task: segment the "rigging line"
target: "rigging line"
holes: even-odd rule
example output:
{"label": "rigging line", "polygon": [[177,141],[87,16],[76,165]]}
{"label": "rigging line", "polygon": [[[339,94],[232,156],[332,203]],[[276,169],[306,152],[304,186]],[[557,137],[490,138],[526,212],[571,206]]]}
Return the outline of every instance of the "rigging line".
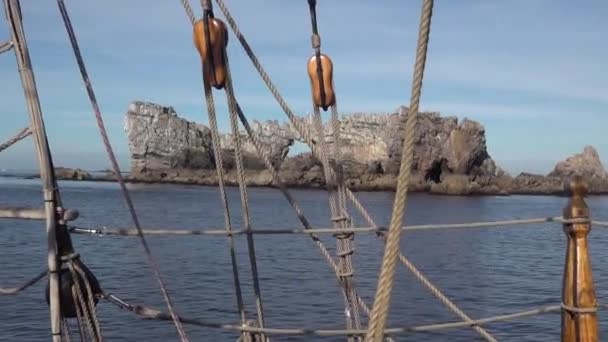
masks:
{"label": "rigging line", "polygon": [[35,284],[42,279],[47,275],[48,271],[46,269],[33,278],[16,287],[4,288],[0,288],[0,295],[13,295],[18,293],[26,289]]}
{"label": "rigging line", "polygon": [[[337,252],[341,255],[339,259],[340,272],[342,280],[343,290],[345,294],[345,305],[347,310],[345,313],[347,325],[347,329],[353,328],[353,326],[359,320],[356,302],[353,295],[354,287],[352,279],[353,269],[350,260],[350,256],[352,252],[352,246],[349,246],[345,240],[350,238],[348,235],[337,233]],[[321,160],[323,167],[329,198],[330,209],[334,228],[339,229],[345,228],[344,222],[347,218],[337,203],[336,192],[337,187],[335,174],[331,174],[329,160],[327,151],[328,149],[325,139],[324,130],[320,113],[319,107],[313,104],[314,114],[314,124],[317,132],[320,150],[324,151],[323,156]],[[341,219],[336,219],[341,216]]]}
{"label": "rigging line", "polygon": [[[249,232],[243,229],[227,231],[224,229],[213,228],[201,229],[181,229],[173,228],[165,229],[157,228],[143,229],[144,234],[152,236],[159,235],[200,235],[204,236],[225,235],[232,235],[234,236],[247,234],[262,235],[309,234],[309,235],[343,233],[361,233],[365,232],[381,234],[385,233],[389,229],[386,227],[378,227],[370,216],[368,222],[373,227],[333,228],[313,228],[307,222],[304,229],[259,229]],[[557,222],[564,223],[585,223],[590,221],[586,219],[564,219],[561,217],[547,217],[545,218],[521,219],[498,221],[474,222],[468,223],[412,225],[400,227],[406,232],[445,229],[495,228],[499,229],[512,228],[523,225],[537,224]],[[69,227],[71,233],[110,236],[137,236],[137,230],[126,228],[109,228],[105,227],[92,229],[75,226]],[[593,225],[599,223],[595,221],[591,221]]]}
{"label": "rigging line", "polygon": [[29,127],[29,126],[24,128],[15,135],[0,145],[0,152],[8,148],[17,142],[31,135],[32,133]]}
{"label": "rigging line", "polygon": [[194,14],[192,8],[189,3],[189,0],[181,0],[182,6],[183,6],[187,16],[193,26],[195,25],[196,19]]}
{"label": "rigging line", "polygon": [[[131,197],[121,173],[119,166],[110,143],[100,109],[90,80],[84,63],[70,18],[63,0],[57,0],[60,12],[71,43],[80,72],[92,106],[101,137],[112,166],[113,171],[119,183],[124,198],[130,212],[133,223],[138,231],[141,243],[143,247],[149,263],[152,268],[169,311],[173,318],[177,317],[174,306],[161,274],[160,269],[142,232],[138,217],[133,203]],[[182,342],[187,342],[188,338],[186,333],[178,319],[174,319],[174,323]]]}
{"label": "rigging line", "polygon": [[[218,186],[223,208],[225,231],[231,232],[232,228],[230,210],[225,189],[224,178],[224,171],[221,147],[221,143],[219,139],[219,132],[217,124],[213,94],[207,73],[211,71],[203,65],[203,84],[212,140],[213,154],[215,161],[216,170],[218,179]],[[232,236],[228,234],[228,239],[235,290],[240,319],[243,326],[247,322],[242,293],[234,241]]]}
{"label": "rigging line", "polygon": [[[551,305],[505,314],[501,314],[469,321],[462,321],[438,323],[385,329],[384,334],[408,334],[426,332],[430,332],[481,325],[492,323],[512,320],[544,314],[561,312],[563,306],[559,305]],[[180,320],[184,323],[203,327],[214,328],[225,330],[264,333],[270,335],[312,335],[319,336],[364,335],[367,331],[362,329],[356,330],[332,329],[298,328],[261,328],[245,326],[237,324],[210,322],[199,319],[180,317]],[[102,297],[119,308],[127,310],[141,317],[162,321],[166,321],[171,319],[168,314],[147,306],[141,305],[132,305],[117,297],[111,294],[104,294]],[[604,309],[608,308],[608,305],[599,304],[598,307]]]}
{"label": "rigging line", "polygon": [[386,239],[385,250],[380,274],[378,278],[377,287],[374,303],[365,340],[371,342],[381,342],[387,319],[396,266],[400,252],[401,227],[406,208],[407,194],[413,158],[416,118],[419,107],[429,38],[433,5],[433,0],[423,0],[418,41],[412,86],[410,105],[406,124],[401,163],[390,226]]}
{"label": "rigging line", "polygon": [[0,42],[0,54],[1,54],[8,51],[12,49],[14,44],[13,44],[12,40],[8,40],[10,41],[6,41]]}
{"label": "rigging line", "polygon": [[[231,127],[235,145],[235,157],[237,169],[243,219],[246,231],[251,232],[252,230],[249,207],[249,202],[242,158],[242,143],[239,130],[238,117],[236,105],[236,101],[233,88],[228,58],[227,54],[223,52],[223,56],[226,69],[226,83],[225,88],[229,110]],[[264,319],[262,297],[259,279],[255,246],[252,234],[246,234],[248,251],[254,290],[256,301],[256,307],[259,327],[264,328]],[[261,337],[262,341],[268,341],[263,334]]]}

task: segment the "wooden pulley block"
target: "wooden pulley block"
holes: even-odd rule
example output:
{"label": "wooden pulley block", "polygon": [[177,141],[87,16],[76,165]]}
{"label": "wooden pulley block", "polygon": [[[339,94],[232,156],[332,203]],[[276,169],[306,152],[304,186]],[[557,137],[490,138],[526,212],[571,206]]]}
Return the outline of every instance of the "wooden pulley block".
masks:
{"label": "wooden pulley block", "polygon": [[[226,26],[221,20],[214,18],[208,18],[209,33],[205,33],[205,25],[203,19],[197,21],[194,26],[194,43],[201,57],[202,62],[205,69],[205,74],[210,84],[217,89],[221,89],[224,87],[226,78],[226,68],[224,58],[224,54],[228,41],[228,34]],[[207,36],[209,39],[209,45],[207,42]]]}
{"label": "wooden pulley block", "polygon": [[322,80],[319,79],[318,66],[318,60],[316,55],[313,55],[309,60],[307,68],[311,82],[313,97],[313,101],[317,106],[322,107],[325,111],[329,107],[335,104],[335,93],[333,87],[333,65],[331,59],[327,56],[321,53],[320,57],[320,61],[322,72]]}

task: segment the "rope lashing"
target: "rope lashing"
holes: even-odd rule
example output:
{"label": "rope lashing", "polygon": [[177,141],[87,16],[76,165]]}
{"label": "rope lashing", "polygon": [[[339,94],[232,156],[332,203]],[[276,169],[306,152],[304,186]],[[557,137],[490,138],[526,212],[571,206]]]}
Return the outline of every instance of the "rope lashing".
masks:
{"label": "rope lashing", "polygon": [[[82,78],[90,100],[100,134],[114,173],[120,185],[121,191],[131,216],[134,225],[138,232],[139,237],[145,253],[153,271],[169,311],[172,317],[177,317],[171,298],[163,280],[159,267],[143,234],[135,208],[129,192],[126,185],[109,139],[107,133],[100,108],[86,68],[70,18],[63,0],[57,0],[59,8],[79,69]],[[180,322],[174,318],[174,323],[182,342],[187,342],[188,338]]]}
{"label": "rope lashing", "polygon": [[193,28],[194,32],[194,43],[200,55],[203,66],[206,70],[208,81],[214,88],[219,89],[224,88],[226,80],[226,68],[224,59],[225,51],[228,41],[228,35],[226,26],[222,21],[214,17],[212,10],[205,9],[203,15],[203,19],[196,21]]}
{"label": "rope lashing", "polygon": [[29,127],[25,127],[15,135],[12,137],[8,139],[4,143],[0,144],[0,152],[8,148],[17,142],[27,137],[32,133]]}
{"label": "rope lashing", "polygon": [[333,63],[329,57],[321,53],[320,47],[321,41],[318,31],[316,12],[316,0],[308,0],[311,20],[312,32],[311,42],[315,53],[309,60],[307,68],[311,83],[313,95],[313,100],[316,106],[321,107],[326,110],[335,103],[335,94],[333,88]]}
{"label": "rope lashing", "polygon": [[423,0],[414,72],[412,80],[412,88],[410,104],[406,125],[402,157],[391,221],[386,239],[385,251],[380,274],[378,279],[375,299],[366,337],[366,342],[381,342],[388,315],[396,265],[400,251],[401,226],[405,212],[407,197],[407,192],[412,168],[415,133],[415,128],[421,94],[429,37],[433,5],[433,0]]}
{"label": "rope lashing", "polygon": [[[83,270],[83,274],[87,277],[74,276],[68,267],[64,267],[60,269],[60,282],[61,286],[60,290],[61,306],[63,316],[71,318],[76,317],[76,304],[72,295],[71,290],[72,286],[78,286],[81,288],[85,288],[85,281],[90,284],[91,294],[94,296],[101,294],[101,289],[98,281],[94,275],[84,264],[80,263],[78,254],[74,253],[69,255],[61,257],[61,261],[67,264],[75,263],[79,263],[79,268]],[[49,303],[49,290],[48,284],[45,293],[47,304]]]}

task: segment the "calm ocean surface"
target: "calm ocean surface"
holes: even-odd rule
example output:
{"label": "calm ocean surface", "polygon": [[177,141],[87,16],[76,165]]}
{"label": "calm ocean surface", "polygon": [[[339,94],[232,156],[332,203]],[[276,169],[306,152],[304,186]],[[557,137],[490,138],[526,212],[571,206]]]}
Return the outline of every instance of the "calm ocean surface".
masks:
{"label": "calm ocean surface", "polygon": [[[481,317],[559,303],[565,246],[565,237],[559,224],[545,224],[503,229],[477,229],[405,233],[401,248],[429,278],[472,317]],[[255,239],[267,325],[271,327],[296,327],[343,328],[343,302],[335,278],[309,238],[303,235],[259,235]],[[166,237],[147,237],[180,314],[215,322],[238,322],[226,237]],[[72,240],[83,260],[97,276],[103,289],[133,303],[163,308],[163,301],[138,239],[131,237],[104,237],[75,235]],[[567,198],[522,196],[500,197],[449,197],[414,194],[410,198],[406,219],[408,224],[447,223],[553,216],[559,216]],[[209,187],[165,185],[129,185],[143,225],[149,227],[195,228],[200,227],[223,228],[223,217],[217,188]],[[0,225],[0,286],[14,286],[40,272],[46,265],[45,229],[40,222],[1,220]],[[0,341],[49,341],[49,311],[44,298],[44,281],[17,295],[0,297]],[[79,209],[81,215],[75,224],[88,227],[110,226],[129,227],[130,219],[116,184],[88,182],[60,182],[66,207]],[[457,320],[403,267],[398,267],[391,308],[390,326],[405,326]],[[101,300],[98,308],[103,332],[107,341],[177,341],[178,337],[171,322],[146,321]],[[557,341],[560,333],[560,314],[547,314],[521,320],[491,324],[488,328],[500,341]],[[250,189],[250,204],[254,228],[299,228],[298,221],[278,191],[271,189]],[[370,305],[384,245],[372,234],[360,234],[355,237],[355,273],[357,290]],[[0,177],[0,205],[41,206],[39,181]],[[589,237],[597,296],[602,303],[608,296],[608,269],[604,267],[608,256],[608,230],[596,227]],[[328,208],[326,192],[299,190],[293,192],[313,224],[328,227]],[[379,224],[389,224],[393,193],[358,193]],[[397,341],[468,341],[480,339],[469,328],[439,332],[397,336]],[[237,237],[238,260],[248,312],[253,313],[254,306],[245,237]],[[185,326],[192,341],[235,341],[237,334],[213,329]],[[588,201],[595,219],[608,219],[608,197],[590,197]],[[229,188],[234,227],[242,227],[238,190]],[[293,337],[276,336],[272,341],[343,341],[343,338]],[[600,310],[600,336],[608,336],[608,312]],[[333,252],[335,244],[332,236],[322,236]]]}

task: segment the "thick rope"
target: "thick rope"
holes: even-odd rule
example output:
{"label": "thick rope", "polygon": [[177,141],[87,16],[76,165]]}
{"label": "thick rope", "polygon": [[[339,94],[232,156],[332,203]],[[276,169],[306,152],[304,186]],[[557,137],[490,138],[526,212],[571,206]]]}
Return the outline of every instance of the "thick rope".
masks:
{"label": "thick rope", "polygon": [[31,131],[29,127],[25,127],[14,136],[10,138],[6,141],[4,143],[0,144],[0,152],[8,148],[17,142],[31,135]]}
{"label": "thick rope", "polygon": [[[101,136],[114,173],[120,185],[121,190],[134,224],[139,233],[140,240],[143,247],[149,263],[155,275],[168,309],[173,318],[177,317],[172,301],[162,277],[159,267],[153,256],[150,248],[142,232],[137,214],[129,192],[127,188],[111,145],[110,143],[100,109],[90,80],[84,63],[70,18],[63,0],[57,0],[64,24],[70,40],[81,75],[87,91],[90,102],[93,108],[98,128]],[[188,341],[187,335],[180,322],[176,318],[174,323],[182,342]]]}
{"label": "thick rope", "polygon": [[[511,320],[534,316],[549,313],[556,313],[561,311],[562,307],[558,304],[512,313],[497,315],[469,321],[448,322],[397,328],[389,328],[384,331],[385,334],[407,334],[423,332],[433,332],[442,330],[459,328],[483,325],[491,323]],[[342,335],[359,336],[366,334],[366,330],[317,329],[313,328],[259,328],[235,324],[210,322],[198,319],[179,317],[184,324],[189,324],[203,327],[234,331],[263,333],[269,335],[295,335],[338,336]],[[137,315],[148,319],[161,320],[171,320],[170,316],[167,314],[152,308],[141,305],[133,305],[128,303],[113,295],[107,294],[102,297],[120,308],[125,309]],[[608,305],[600,303],[599,308],[607,309]]]}
{"label": "thick rope", "polygon": [[17,287],[3,288],[0,287],[0,295],[14,295],[26,289],[35,284],[46,276],[48,272],[46,269],[39,274],[33,278],[18,286]]}
{"label": "thick rope", "polygon": [[63,318],[62,321],[62,334],[64,341],[65,342],[71,342],[71,336],[69,326],[66,318]]}
{"label": "thick rope", "polygon": [[79,297],[76,288],[75,284],[71,286],[72,298],[73,296],[74,304],[76,310],[78,325],[81,338],[81,341],[87,341],[87,328],[89,329],[88,332],[91,333],[90,321],[84,316],[84,313],[80,304]]}
{"label": "thick rope", "polygon": [[396,265],[400,251],[400,245],[401,227],[406,206],[407,192],[410,177],[413,158],[416,118],[418,111],[421,94],[422,84],[426,59],[433,5],[433,0],[424,0],[422,8],[420,27],[412,87],[412,91],[405,131],[405,138],[393,209],[389,231],[387,236],[383,260],[373,307],[366,336],[366,341],[373,342],[381,342],[387,319]]}
{"label": "thick rope", "polygon": [[72,262],[72,266],[76,272],[81,278],[84,282],[87,293],[87,303],[91,318],[92,318],[96,333],[99,341],[103,341],[103,337],[101,332],[101,328],[96,311],[96,308],[93,295],[93,292],[87,275],[78,263]]}
{"label": "thick rope", "polygon": [[[245,224],[245,229],[250,233],[252,230],[249,207],[249,203],[243,164],[242,157],[242,145],[238,121],[238,113],[229,66],[228,57],[224,53],[224,60],[226,68],[226,83],[225,87],[230,116],[230,121],[235,147],[235,153],[234,158],[236,162],[241,202],[243,221]],[[259,280],[256,256],[254,240],[252,234],[247,234],[248,252],[256,301],[257,321],[259,327],[264,328],[264,317],[261,290]],[[262,341],[266,341],[266,336],[261,336]]]}
{"label": "thick rope", "polygon": [[[232,230],[230,211],[225,190],[224,177],[224,171],[219,133],[212,90],[206,74],[208,69],[203,67],[204,90],[211,133],[213,149],[218,181],[219,190],[223,208],[225,229],[227,232]],[[228,235],[229,250],[230,252],[234,283],[239,314],[242,325],[247,321],[243,300],[234,242],[232,236]]]}

